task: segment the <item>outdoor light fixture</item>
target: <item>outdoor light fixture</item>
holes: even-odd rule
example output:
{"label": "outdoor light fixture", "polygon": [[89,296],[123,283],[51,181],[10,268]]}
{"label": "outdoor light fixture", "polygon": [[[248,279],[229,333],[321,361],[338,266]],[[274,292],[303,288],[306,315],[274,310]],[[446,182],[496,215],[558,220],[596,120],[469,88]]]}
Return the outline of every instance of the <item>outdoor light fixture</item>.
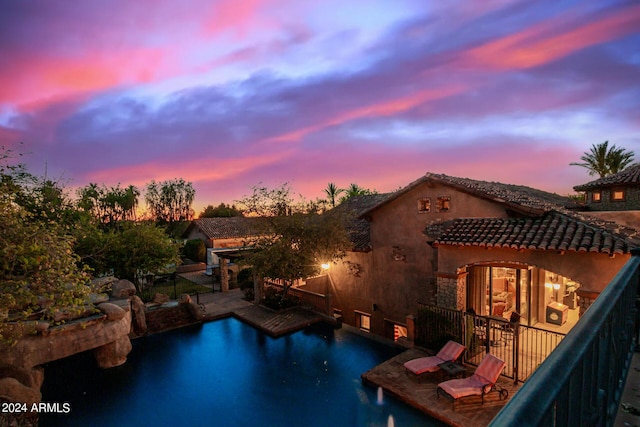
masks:
{"label": "outdoor light fixture", "polygon": [[328,270],[330,268],[330,264],[328,263],[322,263],[321,266],[323,270]]}

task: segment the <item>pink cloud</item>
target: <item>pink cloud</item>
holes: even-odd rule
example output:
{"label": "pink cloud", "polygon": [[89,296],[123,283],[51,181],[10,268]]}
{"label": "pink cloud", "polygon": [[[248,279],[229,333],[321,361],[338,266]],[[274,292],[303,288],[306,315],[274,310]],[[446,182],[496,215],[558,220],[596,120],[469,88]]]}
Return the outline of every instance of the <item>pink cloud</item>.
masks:
{"label": "pink cloud", "polygon": [[124,182],[138,186],[142,186],[152,180],[161,181],[180,177],[195,183],[207,183],[214,186],[217,181],[228,180],[243,174],[250,174],[252,170],[271,164],[282,161],[291,155],[290,151],[282,151],[256,156],[248,156],[241,158],[224,159],[198,156],[192,160],[184,161],[174,165],[169,160],[144,163],[114,168],[105,168],[94,172],[88,173],[85,177],[88,181],[111,184],[119,182]]}
{"label": "pink cloud", "polygon": [[297,141],[309,134],[330,127],[336,126],[351,121],[364,118],[372,118],[390,116],[400,113],[421,105],[427,102],[437,100],[448,97],[463,91],[463,86],[452,86],[447,88],[429,89],[423,90],[413,94],[396,98],[388,101],[379,102],[369,106],[359,107],[332,117],[323,122],[309,126],[271,138],[267,139],[267,142],[286,142]]}
{"label": "pink cloud", "polygon": [[640,6],[633,6],[615,12],[596,21],[584,24],[568,30],[564,30],[570,20],[566,16],[537,24],[519,32],[470,50],[462,58],[463,63],[484,65],[496,69],[519,69],[539,66],[588,47],[632,34],[640,27]]}

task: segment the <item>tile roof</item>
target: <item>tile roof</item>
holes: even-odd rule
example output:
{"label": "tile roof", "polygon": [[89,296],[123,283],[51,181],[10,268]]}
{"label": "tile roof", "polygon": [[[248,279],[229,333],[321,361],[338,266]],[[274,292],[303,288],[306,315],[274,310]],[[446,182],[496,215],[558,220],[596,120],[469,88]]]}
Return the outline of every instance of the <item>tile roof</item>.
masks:
{"label": "tile roof", "polygon": [[[505,205],[513,213],[519,216],[532,217],[526,221],[532,221],[544,219],[551,212],[563,215],[578,228],[587,227],[605,232],[617,239],[626,239],[627,244],[633,246],[640,246],[640,233],[636,230],[611,221],[601,219],[570,209],[576,206],[566,197],[525,186],[476,180],[449,176],[442,174],[429,173],[393,194],[368,210],[373,210],[417,186],[427,182],[442,184],[481,198]],[[500,221],[505,222],[516,221],[517,217],[512,219],[485,219],[476,221]],[[499,240],[504,235],[496,235],[495,241]],[[484,236],[488,241],[482,244],[488,243],[489,236]],[[445,240],[440,243],[445,245]],[[602,248],[603,253],[607,248]],[[480,240],[476,243],[480,245]]]}
{"label": "tile roof", "polygon": [[185,235],[189,233],[192,227],[197,227],[210,239],[236,238],[254,236],[261,233],[262,227],[264,224],[264,218],[248,217],[218,217],[214,218],[202,218],[194,220],[185,231]]}
{"label": "tile roof", "polygon": [[613,186],[619,185],[630,186],[628,185],[636,186],[640,186],[640,163],[637,163],[628,167],[619,173],[610,175],[584,184],[573,187],[575,191],[586,191],[590,189]]}
{"label": "tile roof", "polygon": [[563,251],[584,253],[588,252],[603,253],[611,255],[628,253],[633,245],[624,238],[615,235],[601,228],[592,226],[564,214],[552,211],[541,216],[532,218],[463,218],[457,219],[434,241],[434,246],[446,245],[453,246],[496,248]]}
{"label": "tile roof", "polygon": [[509,205],[520,210],[531,211],[540,213],[552,210],[560,210],[564,209],[571,204],[570,198],[525,186],[476,180],[454,177],[441,174],[426,173],[425,178],[431,181],[441,183],[478,196]]}

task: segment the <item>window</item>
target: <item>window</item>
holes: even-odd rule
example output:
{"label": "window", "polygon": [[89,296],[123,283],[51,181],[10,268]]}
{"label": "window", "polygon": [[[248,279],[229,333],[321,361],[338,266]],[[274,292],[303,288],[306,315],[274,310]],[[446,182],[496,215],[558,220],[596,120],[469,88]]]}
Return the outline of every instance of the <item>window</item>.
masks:
{"label": "window", "polygon": [[611,194],[611,200],[614,201],[624,201],[625,199],[625,193],[624,189],[617,188],[613,188]]}
{"label": "window", "polygon": [[598,203],[596,202],[601,202],[601,192],[599,191],[594,191],[592,194],[592,202]]}
{"label": "window", "polygon": [[417,201],[418,207],[418,212],[421,213],[426,213],[430,212],[430,199],[425,197],[426,198],[422,198]]}
{"label": "window", "polygon": [[355,315],[356,325],[359,329],[366,332],[370,332],[370,324],[371,316],[368,314],[362,312],[356,311],[355,310]]}
{"label": "window", "polygon": [[407,328],[404,326],[395,323],[394,328],[394,341],[397,341],[402,338],[406,338],[408,334],[407,332]]}
{"label": "window", "polygon": [[450,209],[450,199],[452,199],[448,196],[441,196],[437,198],[437,212],[448,212]]}

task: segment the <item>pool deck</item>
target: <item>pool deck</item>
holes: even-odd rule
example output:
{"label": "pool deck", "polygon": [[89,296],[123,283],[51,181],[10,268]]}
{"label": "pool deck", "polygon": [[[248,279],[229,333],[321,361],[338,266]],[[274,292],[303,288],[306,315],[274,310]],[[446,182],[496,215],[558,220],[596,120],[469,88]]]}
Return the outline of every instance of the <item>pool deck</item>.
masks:
{"label": "pool deck", "polygon": [[325,316],[302,307],[297,307],[277,312],[245,300],[242,293],[239,289],[234,289],[227,292],[220,292],[198,295],[199,302],[205,306],[204,321],[209,321],[227,317],[235,317],[273,337],[277,337],[301,330],[313,324],[332,320]]}
{"label": "pool deck", "polygon": [[[423,374],[419,378],[406,370],[403,365],[407,361],[415,358],[431,355],[425,350],[417,347],[408,350],[362,374],[363,382],[374,387],[382,387],[383,391],[410,405],[451,426],[470,427],[483,427],[488,425],[509,399],[500,400],[498,392],[493,392],[485,396],[483,405],[479,396],[469,397],[455,403],[455,411],[450,397],[441,395],[438,399],[436,391],[438,384],[446,379],[443,372],[438,372]],[[510,398],[517,390],[518,386],[514,385],[512,380],[502,377],[498,381],[499,386],[508,390]],[[475,367],[467,366],[465,377],[471,375]]]}

